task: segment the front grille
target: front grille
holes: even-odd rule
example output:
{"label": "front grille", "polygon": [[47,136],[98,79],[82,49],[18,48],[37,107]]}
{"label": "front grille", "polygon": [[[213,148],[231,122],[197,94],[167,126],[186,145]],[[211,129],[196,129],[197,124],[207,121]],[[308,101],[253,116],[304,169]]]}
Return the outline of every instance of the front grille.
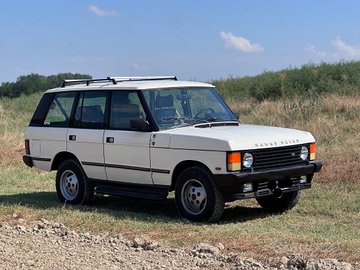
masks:
{"label": "front grille", "polygon": [[[254,163],[252,167],[255,170],[264,170],[278,168],[287,167],[291,166],[304,165],[308,163],[307,159],[306,161],[302,160],[300,156],[302,145],[293,145],[295,146],[290,146],[278,148],[261,149],[252,151],[250,151],[254,158]],[[310,147],[307,145],[308,149]]]}

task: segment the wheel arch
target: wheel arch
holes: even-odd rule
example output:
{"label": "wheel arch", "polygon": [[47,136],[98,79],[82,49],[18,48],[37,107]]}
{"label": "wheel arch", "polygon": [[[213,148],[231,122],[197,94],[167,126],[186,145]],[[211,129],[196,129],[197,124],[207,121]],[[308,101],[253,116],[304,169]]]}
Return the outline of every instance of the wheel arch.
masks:
{"label": "wheel arch", "polygon": [[[79,161],[75,155],[69,152],[65,152],[65,151],[63,152],[59,152],[54,158],[53,163],[52,161],[51,171],[54,170],[58,170],[58,169],[60,165],[63,161],[71,159],[75,159]],[[80,161],[79,163],[81,164]]]}
{"label": "wheel arch", "polygon": [[176,182],[180,174],[186,169],[190,167],[196,166],[203,167],[209,171],[211,174],[211,171],[206,164],[203,163],[198,161],[192,160],[188,160],[180,162],[177,166],[176,166],[172,175],[170,191],[176,190],[175,189]]}

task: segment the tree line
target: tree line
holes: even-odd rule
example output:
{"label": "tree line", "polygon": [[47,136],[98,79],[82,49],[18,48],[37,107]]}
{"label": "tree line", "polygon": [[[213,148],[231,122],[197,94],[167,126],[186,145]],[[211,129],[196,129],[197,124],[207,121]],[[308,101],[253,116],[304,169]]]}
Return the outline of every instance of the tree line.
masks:
{"label": "tree line", "polygon": [[46,76],[33,73],[29,75],[24,75],[17,78],[16,82],[5,82],[1,83],[0,90],[0,97],[5,97],[14,98],[18,97],[22,95],[29,95],[36,92],[43,92],[49,89],[61,86],[63,79],[92,79],[92,76],[84,74],[74,73],[76,74],[70,73],[60,73],[57,75]]}

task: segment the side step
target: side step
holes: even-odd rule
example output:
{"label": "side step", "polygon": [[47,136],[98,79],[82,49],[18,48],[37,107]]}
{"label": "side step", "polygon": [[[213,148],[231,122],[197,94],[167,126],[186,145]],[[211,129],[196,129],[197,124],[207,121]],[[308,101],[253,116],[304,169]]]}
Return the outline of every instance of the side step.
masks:
{"label": "side step", "polygon": [[119,189],[101,186],[98,186],[95,190],[96,193],[103,194],[132,197],[139,198],[154,200],[165,200],[168,194],[168,192],[167,191],[157,190],[150,190],[146,192],[142,190],[128,189]]}

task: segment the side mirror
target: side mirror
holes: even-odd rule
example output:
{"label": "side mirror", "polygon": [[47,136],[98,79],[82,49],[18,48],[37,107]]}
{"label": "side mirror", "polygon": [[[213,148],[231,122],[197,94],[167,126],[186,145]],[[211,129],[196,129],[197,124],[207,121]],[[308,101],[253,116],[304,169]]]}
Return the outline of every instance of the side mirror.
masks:
{"label": "side mirror", "polygon": [[239,120],[239,113],[237,112],[235,114],[234,112],[234,116],[237,117],[235,118]]}
{"label": "side mirror", "polygon": [[138,130],[147,131],[151,131],[151,127],[149,123],[142,119],[130,119],[130,127]]}

